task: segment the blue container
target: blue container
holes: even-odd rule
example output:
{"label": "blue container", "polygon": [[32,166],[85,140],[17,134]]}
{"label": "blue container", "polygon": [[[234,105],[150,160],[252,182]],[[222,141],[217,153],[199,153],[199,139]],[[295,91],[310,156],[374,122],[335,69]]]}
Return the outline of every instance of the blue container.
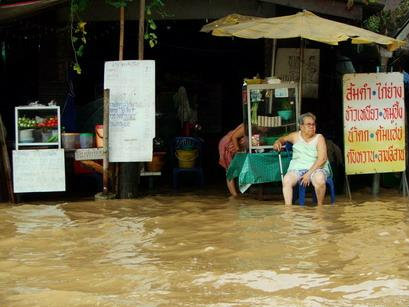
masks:
{"label": "blue container", "polygon": [[278,115],[284,120],[288,120],[292,118],[293,112],[292,110],[281,110],[277,111]]}

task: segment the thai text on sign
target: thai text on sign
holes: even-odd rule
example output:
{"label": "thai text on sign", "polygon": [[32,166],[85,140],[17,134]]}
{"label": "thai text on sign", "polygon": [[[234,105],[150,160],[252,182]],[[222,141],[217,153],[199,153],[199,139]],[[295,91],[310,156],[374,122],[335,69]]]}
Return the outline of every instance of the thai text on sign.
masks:
{"label": "thai text on sign", "polygon": [[405,170],[405,119],[403,74],[395,72],[393,73],[349,74],[345,74],[343,78],[343,108],[344,130],[345,161],[346,175],[391,172],[400,172]]}
{"label": "thai text on sign", "polygon": [[155,136],[155,62],[151,60],[132,60],[128,61],[119,61],[105,62],[104,79],[104,88],[110,90],[109,105],[109,162],[135,162],[152,161],[153,144],[152,140]]}

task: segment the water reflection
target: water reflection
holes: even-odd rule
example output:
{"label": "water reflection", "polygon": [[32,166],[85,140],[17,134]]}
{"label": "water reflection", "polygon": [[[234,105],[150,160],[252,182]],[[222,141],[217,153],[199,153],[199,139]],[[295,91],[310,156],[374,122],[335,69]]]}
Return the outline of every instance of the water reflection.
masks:
{"label": "water reflection", "polygon": [[0,205],[0,304],[6,306],[236,306],[369,306],[408,306],[409,296],[409,230],[408,207],[406,200],[392,195],[376,201],[357,201],[352,204],[340,200],[335,206],[313,207],[284,207],[281,203],[248,199],[230,200],[223,197],[186,195],[177,197],[165,196],[123,201],[65,203],[56,205],[39,205],[27,204],[16,206]]}

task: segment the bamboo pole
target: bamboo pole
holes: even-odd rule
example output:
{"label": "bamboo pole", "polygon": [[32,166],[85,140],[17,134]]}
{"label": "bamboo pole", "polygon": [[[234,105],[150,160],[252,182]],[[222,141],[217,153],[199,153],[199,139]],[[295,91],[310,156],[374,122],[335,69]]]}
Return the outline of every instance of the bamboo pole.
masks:
{"label": "bamboo pole", "polygon": [[[120,30],[119,51],[119,61],[122,61],[124,57],[123,58],[124,40],[124,36],[125,12],[125,8],[121,6],[120,11]],[[116,163],[114,167],[115,169],[115,178],[113,178],[114,184],[115,193],[118,193],[119,189],[119,182],[120,164]],[[105,124],[104,126],[104,133],[105,131]]]}
{"label": "bamboo pole", "polygon": [[139,60],[143,60],[144,58],[144,35],[145,29],[144,31],[145,15],[145,0],[140,0],[139,19],[139,27],[138,46],[138,58]]}
{"label": "bamboo pole", "polygon": [[120,30],[119,49],[119,60],[122,61],[123,59],[124,40],[124,32],[125,14],[125,9],[126,8],[122,7],[120,9]]}

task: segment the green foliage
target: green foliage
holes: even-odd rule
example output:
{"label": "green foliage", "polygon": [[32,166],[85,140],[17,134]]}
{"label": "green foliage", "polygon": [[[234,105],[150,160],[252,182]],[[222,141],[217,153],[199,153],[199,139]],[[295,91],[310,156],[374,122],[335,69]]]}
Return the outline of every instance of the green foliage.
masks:
{"label": "green foliage", "polygon": [[363,22],[363,27],[371,31],[378,33],[380,33],[381,29],[381,20],[380,16],[377,15],[373,15],[371,16]]}
{"label": "green foliage", "polygon": [[71,3],[71,10],[72,10],[77,14],[81,13],[85,11],[89,4],[89,0],[73,0]]}
{"label": "green foliage", "polygon": [[393,10],[384,10],[380,12],[375,15],[370,16],[367,20],[365,20],[363,24],[365,28],[378,33],[387,34],[394,34],[404,23],[408,17],[409,13],[409,0],[402,0],[397,8]]}
{"label": "green foliage", "polygon": [[90,0],[71,0],[70,5],[70,17],[71,22],[70,27],[70,33],[71,43],[73,50],[74,54],[73,69],[77,74],[81,74],[82,70],[78,60],[78,58],[83,56],[86,42],[86,37],[87,33],[85,30],[86,22],[82,21],[81,15],[87,8],[89,4]]}
{"label": "green foliage", "polygon": [[[83,56],[87,41],[86,37],[87,33],[85,29],[86,23],[81,17],[81,15],[89,6],[91,0],[70,0],[71,32],[70,30],[71,43],[74,55],[72,67],[77,74],[81,74],[82,70],[78,59]],[[153,11],[162,17],[168,16],[163,9],[165,4],[163,0],[151,0],[145,5],[146,24],[144,38],[152,49],[158,42],[157,34],[155,32],[157,29],[157,25],[153,18]],[[134,0],[105,0],[105,3],[116,8],[127,7],[129,3]]]}
{"label": "green foliage", "polygon": [[152,48],[157,45],[158,41],[158,37],[157,36],[154,32],[157,30],[157,26],[153,18],[152,14],[153,12],[157,12],[161,17],[165,17],[169,15],[164,11],[164,4],[165,6],[164,0],[151,0],[150,2],[146,4],[145,10],[145,14],[146,24],[144,38],[148,42],[150,47]]}

